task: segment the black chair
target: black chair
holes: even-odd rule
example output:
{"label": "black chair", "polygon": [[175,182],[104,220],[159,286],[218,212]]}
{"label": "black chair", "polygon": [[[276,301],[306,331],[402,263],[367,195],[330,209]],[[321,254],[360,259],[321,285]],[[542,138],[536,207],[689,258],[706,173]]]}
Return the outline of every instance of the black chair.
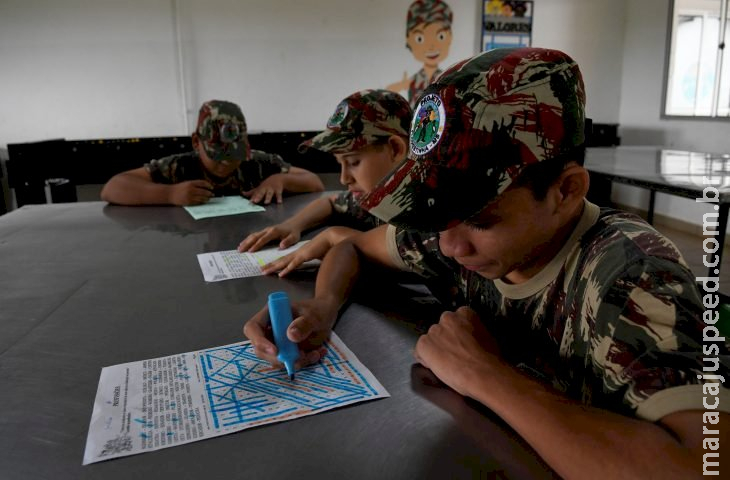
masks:
{"label": "black chair", "polygon": [[[592,119],[586,118],[585,136],[586,138],[586,147],[614,147],[620,145],[620,138],[618,135],[618,124],[593,123]],[[596,205],[609,207],[612,206],[611,196],[612,188],[612,181],[603,176],[591,173],[590,176],[590,187],[587,195],[587,199]]]}

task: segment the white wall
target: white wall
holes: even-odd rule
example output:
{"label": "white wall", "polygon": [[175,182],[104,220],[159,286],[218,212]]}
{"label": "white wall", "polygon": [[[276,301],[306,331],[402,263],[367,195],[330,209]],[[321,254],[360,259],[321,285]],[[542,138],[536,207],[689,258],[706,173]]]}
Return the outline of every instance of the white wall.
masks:
{"label": "white wall", "polygon": [[626,4],[628,0],[535,0],[534,9],[534,21],[533,46],[561,49],[571,55],[580,65],[586,87],[586,115],[598,123],[617,123],[619,118],[619,107],[621,96],[621,83],[623,44]]}
{"label": "white wall", "polygon": [[179,107],[175,60],[171,50],[173,42],[170,2],[165,0],[142,0],[119,2],[108,0],[3,0],[0,4],[0,116],[0,148],[10,143],[65,137],[69,139],[171,135],[183,133],[183,117]]}
{"label": "white wall", "polygon": [[625,42],[623,52],[623,74],[621,82],[620,126],[623,143],[628,144],[648,144],[661,145],[672,148],[717,153],[730,153],[730,124],[727,120],[685,120],[661,118],[662,106],[662,93],[665,69],[666,44],[668,40],[668,29],[670,0],[635,0],[628,2]]}
{"label": "white wall", "polygon": [[[240,102],[252,131],[283,131],[321,129],[339,100],[360,88],[382,87],[421,67],[405,48],[405,17],[410,0],[248,0],[244,1],[222,0],[3,0],[0,4],[0,62],[5,68],[0,80],[0,145],[51,138],[81,139],[190,134],[200,103],[213,97]],[[478,4],[475,0],[451,0],[454,15],[452,47],[446,65],[477,52]],[[183,75],[179,75],[176,18],[179,29]]]}
{"label": "white wall", "polygon": [[[346,95],[361,88],[384,86],[421,67],[405,48],[405,15],[411,0],[39,0],[1,0],[0,9],[0,149],[11,143],[57,138],[76,139],[185,135],[190,134],[200,102],[214,97],[240,102],[252,131],[316,130],[322,127],[337,103]],[[659,144],[676,148],[730,152],[729,122],[661,120],[660,114],[669,0],[534,0],[533,46],[563,49],[580,63],[587,90],[587,115],[599,123],[619,123],[623,144]],[[481,17],[480,0],[448,0],[454,14],[452,48],[443,67],[477,52]],[[699,218],[692,201],[659,195],[656,211],[691,219]],[[645,191],[618,186],[613,200],[645,208],[648,198]]]}
{"label": "white wall", "polygon": [[[193,128],[199,104],[210,98],[225,98],[241,103],[252,131],[312,130],[322,128],[337,102],[350,93],[361,88],[383,87],[421,68],[405,47],[405,15],[411,0],[132,0],[3,0],[0,4],[0,63],[5,67],[0,79],[0,145],[53,138],[75,139],[183,135]],[[624,0],[535,0],[533,45],[563,49],[575,57],[582,66],[587,87],[588,115],[600,122],[618,122]],[[481,4],[478,0],[449,0],[454,14],[452,48],[443,67],[478,52]]]}
{"label": "white wall", "polygon": [[[730,121],[661,119],[664,75],[670,4],[670,0],[633,0],[627,2],[626,19],[626,29],[623,52],[623,72],[621,81],[620,124],[619,130],[623,145],[659,145],[675,149],[717,153],[730,153]],[[670,195],[658,194],[655,207],[657,214],[679,219],[695,225],[702,225],[702,214],[710,211],[708,204],[699,204],[693,200]],[[612,196],[613,202],[646,209],[649,201],[648,191],[634,187],[615,185]]]}

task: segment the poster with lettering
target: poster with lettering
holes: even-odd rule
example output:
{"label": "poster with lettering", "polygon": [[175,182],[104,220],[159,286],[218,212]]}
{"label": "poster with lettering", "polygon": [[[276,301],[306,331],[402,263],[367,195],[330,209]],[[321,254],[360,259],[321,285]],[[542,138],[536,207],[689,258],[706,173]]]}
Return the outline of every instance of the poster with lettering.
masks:
{"label": "poster with lettering", "polygon": [[533,1],[484,0],[483,1],[482,50],[487,51],[495,48],[510,47],[524,47],[531,46],[533,7]]}

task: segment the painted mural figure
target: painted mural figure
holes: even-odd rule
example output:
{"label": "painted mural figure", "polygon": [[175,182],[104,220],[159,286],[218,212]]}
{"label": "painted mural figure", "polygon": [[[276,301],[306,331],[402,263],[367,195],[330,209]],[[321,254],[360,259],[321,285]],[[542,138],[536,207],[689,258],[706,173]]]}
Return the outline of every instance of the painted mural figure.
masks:
{"label": "painted mural figure", "polygon": [[412,107],[414,106],[421,93],[442,71],[437,67],[448,55],[452,39],[451,23],[454,17],[450,7],[443,0],[415,0],[408,9],[406,31],[406,46],[411,52],[416,60],[423,63],[423,67],[413,75],[409,77],[405,71],[401,81],[388,85],[387,89],[396,92],[407,91],[407,97]]}
{"label": "painted mural figure", "polygon": [[[432,107],[428,106],[426,112],[419,118],[417,127],[416,128],[416,132],[417,142],[429,142],[435,132],[434,125],[432,125],[435,118],[435,113]],[[428,129],[430,125],[432,128]],[[427,139],[427,133],[429,134]]]}

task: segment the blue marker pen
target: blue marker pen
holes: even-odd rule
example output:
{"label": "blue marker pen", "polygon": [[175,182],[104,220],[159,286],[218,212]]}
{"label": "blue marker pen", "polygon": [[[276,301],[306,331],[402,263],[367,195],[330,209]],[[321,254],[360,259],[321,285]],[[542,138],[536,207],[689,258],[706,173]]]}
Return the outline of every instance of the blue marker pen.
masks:
{"label": "blue marker pen", "polygon": [[278,360],[284,364],[291,380],[294,378],[294,363],[299,357],[298,346],[288,339],[286,332],[288,327],[293,320],[290,303],[286,292],[273,292],[268,297],[268,302],[269,314],[273,332],[275,343],[279,352],[277,356]]}

